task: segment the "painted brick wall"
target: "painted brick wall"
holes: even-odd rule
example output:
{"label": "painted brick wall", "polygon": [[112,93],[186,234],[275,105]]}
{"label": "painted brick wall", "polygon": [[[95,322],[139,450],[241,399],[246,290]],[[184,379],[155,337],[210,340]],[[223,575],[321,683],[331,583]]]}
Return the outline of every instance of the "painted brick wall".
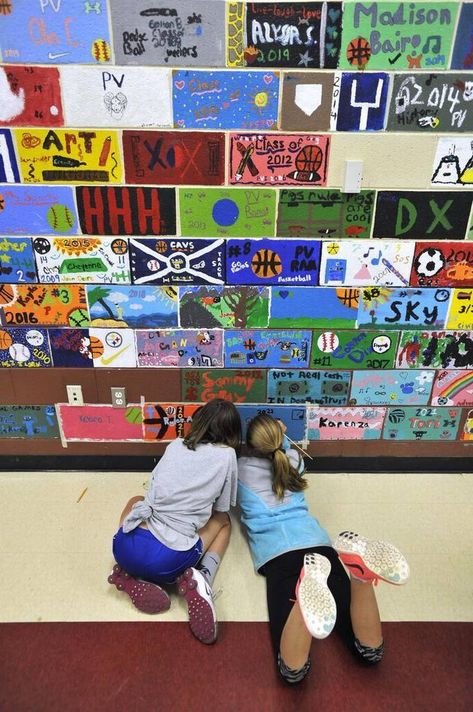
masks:
{"label": "painted brick wall", "polygon": [[[105,0],[7,0],[0,5],[0,437],[4,452],[26,453],[24,439],[35,439],[35,452],[130,453],[161,452],[161,443],[183,433],[197,405],[217,395],[238,402],[244,422],[262,408],[284,418],[295,441],[309,441],[311,452],[344,454],[463,455],[473,430],[473,2],[262,2]],[[345,184],[346,161],[362,161],[361,192]],[[67,384],[83,385],[84,406],[66,405]],[[111,386],[126,386],[126,401],[120,409],[110,406]]]}

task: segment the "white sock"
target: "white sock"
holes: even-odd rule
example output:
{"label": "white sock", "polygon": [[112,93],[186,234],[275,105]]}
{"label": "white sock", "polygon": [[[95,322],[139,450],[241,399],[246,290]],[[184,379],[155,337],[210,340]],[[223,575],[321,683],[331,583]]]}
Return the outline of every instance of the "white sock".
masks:
{"label": "white sock", "polygon": [[205,577],[211,587],[221,560],[220,557],[217,553],[208,551],[204,554],[197,567]]}

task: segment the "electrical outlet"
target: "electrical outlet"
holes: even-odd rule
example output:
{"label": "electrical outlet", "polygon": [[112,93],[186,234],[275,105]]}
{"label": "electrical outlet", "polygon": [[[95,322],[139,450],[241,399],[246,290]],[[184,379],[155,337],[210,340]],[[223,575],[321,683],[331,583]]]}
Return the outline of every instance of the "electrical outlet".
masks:
{"label": "electrical outlet", "polygon": [[82,390],[82,385],[68,385],[66,386],[68,398],[68,403],[71,405],[84,405]]}
{"label": "electrical outlet", "polygon": [[111,387],[111,398],[113,407],[117,408],[126,406],[126,394],[125,387]]}

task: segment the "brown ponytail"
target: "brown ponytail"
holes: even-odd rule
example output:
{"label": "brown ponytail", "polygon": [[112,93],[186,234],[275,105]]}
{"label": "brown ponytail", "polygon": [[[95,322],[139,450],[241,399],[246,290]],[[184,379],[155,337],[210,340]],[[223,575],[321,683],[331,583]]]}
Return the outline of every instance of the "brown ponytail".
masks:
{"label": "brown ponytail", "polygon": [[247,444],[253,456],[270,458],[272,462],[272,488],[274,493],[279,499],[283,499],[285,490],[293,492],[302,491],[307,487],[307,483],[301,476],[296,468],[292,465],[282,447],[283,439],[283,431],[279,423],[269,415],[263,414],[257,416],[249,423],[247,431]]}

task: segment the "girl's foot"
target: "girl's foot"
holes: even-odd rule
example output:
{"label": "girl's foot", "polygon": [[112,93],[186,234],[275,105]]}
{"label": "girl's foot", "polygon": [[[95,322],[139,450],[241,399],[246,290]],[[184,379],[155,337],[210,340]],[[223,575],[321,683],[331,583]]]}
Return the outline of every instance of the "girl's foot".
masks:
{"label": "girl's foot", "polygon": [[389,583],[397,585],[405,584],[409,577],[409,566],[403,554],[394,546],[387,542],[379,540],[370,540],[353,532],[346,531],[341,533],[333,543],[333,547],[337,552],[341,560],[347,568],[353,578],[362,581],[377,584],[380,579]]}
{"label": "girl's foot", "polygon": [[178,593],[187,601],[190,628],[195,637],[204,644],[210,644],[214,643],[217,637],[217,631],[218,625],[213,600],[213,593],[211,588],[204,576],[200,571],[194,568],[189,568],[177,579],[178,587]]}
{"label": "girl's foot", "polygon": [[304,563],[296,589],[296,597],[307,628],[313,637],[321,639],[327,637],[332,631],[336,621],[336,603],[327,585],[327,579],[331,570],[331,563],[326,557],[314,553],[304,555]]}
{"label": "girl's foot", "polygon": [[134,578],[124,571],[119,565],[115,565],[111,574],[108,578],[109,583],[116,586],[119,591],[123,591],[128,594],[136,608],[143,612],[150,614],[154,614],[163,612],[169,609],[171,604],[170,599],[166,592],[156,584],[138,580]]}

